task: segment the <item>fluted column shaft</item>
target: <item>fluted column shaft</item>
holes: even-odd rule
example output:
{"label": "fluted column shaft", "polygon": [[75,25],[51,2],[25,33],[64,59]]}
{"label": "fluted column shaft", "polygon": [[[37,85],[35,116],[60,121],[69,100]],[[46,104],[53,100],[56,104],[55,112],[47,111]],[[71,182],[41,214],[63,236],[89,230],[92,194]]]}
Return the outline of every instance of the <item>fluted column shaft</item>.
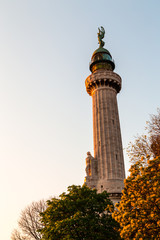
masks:
{"label": "fluted column shaft", "polygon": [[[117,193],[117,199],[120,199],[121,191],[123,190],[124,184],[123,182],[125,177],[124,164],[122,144],[120,126],[118,110],[117,101],[117,94],[121,88],[121,80],[120,76],[112,71],[102,69],[94,72],[87,78],[85,83],[87,92],[92,96],[93,118],[93,126],[94,148],[94,157],[97,161],[97,174],[96,187],[99,192],[105,190],[107,190],[113,197],[113,202]],[[92,186],[91,182],[89,186]]]}
{"label": "fluted column shaft", "polygon": [[94,147],[94,156],[98,161],[98,179],[124,179],[124,175],[123,154],[121,136],[119,120],[117,103],[116,94],[117,94],[116,90],[110,87],[104,86],[103,87],[99,87],[95,89],[92,96],[93,106],[93,125]]}

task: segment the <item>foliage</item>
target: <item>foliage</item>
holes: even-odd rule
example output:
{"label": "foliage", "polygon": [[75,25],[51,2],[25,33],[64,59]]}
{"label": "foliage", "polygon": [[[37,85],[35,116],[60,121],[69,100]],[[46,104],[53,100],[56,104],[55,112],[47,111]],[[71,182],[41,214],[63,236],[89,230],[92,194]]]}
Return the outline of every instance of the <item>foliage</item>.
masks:
{"label": "foliage", "polygon": [[156,158],[152,160],[148,160],[147,165],[148,166],[144,166],[144,158],[132,165],[130,169],[130,175],[125,181],[125,185],[121,201],[117,207],[117,209],[113,215],[116,221],[120,223],[121,229],[121,235],[125,240],[134,239],[148,239],[152,240],[152,239],[156,240],[160,239],[160,157],[156,157]]}
{"label": "foliage", "polygon": [[147,129],[147,134],[145,135],[135,137],[135,139],[134,143],[130,142],[130,143],[127,150],[129,156],[132,163],[134,163],[140,159],[143,155],[144,160],[144,164],[146,164],[149,157],[150,158],[155,158],[156,156],[160,156],[160,109],[157,109],[157,113],[155,116],[154,114],[150,115],[150,121],[147,122],[146,131]]}
{"label": "foliage", "polygon": [[40,215],[38,215],[46,209],[46,202],[43,200],[41,200],[37,202],[32,202],[31,205],[27,206],[21,213],[21,214],[20,218],[18,222],[19,228],[20,230],[15,229],[12,233],[11,238],[13,240],[40,240],[41,238],[41,234],[38,230],[43,227],[42,223],[40,221]]}
{"label": "foliage", "polygon": [[99,239],[103,240],[108,239],[120,239],[119,235],[117,231],[119,224],[112,218],[111,213],[114,207],[111,201],[108,196],[107,192],[100,193],[98,194],[96,190],[92,190],[86,186],[77,186],[73,185],[73,186],[68,187],[68,193],[62,193],[57,200],[57,198],[47,201],[49,207],[41,214],[42,218],[42,222],[44,226],[41,231],[42,235],[42,239],[53,240],[51,239],[57,240],[61,239],[66,240],[66,239],[71,240]]}

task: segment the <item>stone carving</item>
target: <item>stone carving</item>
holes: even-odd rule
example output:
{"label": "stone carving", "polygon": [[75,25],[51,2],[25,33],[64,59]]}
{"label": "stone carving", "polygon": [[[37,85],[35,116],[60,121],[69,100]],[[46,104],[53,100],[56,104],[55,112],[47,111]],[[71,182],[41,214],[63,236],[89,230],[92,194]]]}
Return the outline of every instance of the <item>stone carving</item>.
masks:
{"label": "stone carving", "polygon": [[102,48],[105,44],[105,42],[101,40],[104,38],[105,32],[104,28],[101,26],[101,30],[99,27],[98,30],[99,30],[98,35],[99,48]]}
{"label": "stone carving", "polygon": [[92,157],[90,152],[87,152],[86,165],[86,170],[85,168],[86,174],[87,176],[91,176],[91,159]]}
{"label": "stone carving", "polygon": [[86,92],[87,90],[88,94],[92,96],[92,93],[94,89],[100,87],[101,85],[105,87],[105,86],[109,86],[111,89],[111,87],[116,90],[117,94],[121,89],[121,77],[117,74],[113,72],[109,71],[101,71],[101,74],[100,74],[97,72],[96,72],[92,74],[87,77],[85,82],[86,88]]}
{"label": "stone carving", "polygon": [[92,156],[90,152],[87,152],[86,165],[86,169],[85,169],[87,177],[90,177],[95,178],[97,175],[97,163],[96,159]]}

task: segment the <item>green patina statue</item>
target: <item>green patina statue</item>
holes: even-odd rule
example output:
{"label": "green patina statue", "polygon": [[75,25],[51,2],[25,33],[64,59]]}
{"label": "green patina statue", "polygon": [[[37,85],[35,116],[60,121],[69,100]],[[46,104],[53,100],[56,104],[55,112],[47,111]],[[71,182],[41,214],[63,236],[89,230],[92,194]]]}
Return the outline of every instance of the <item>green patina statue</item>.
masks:
{"label": "green patina statue", "polygon": [[99,27],[98,30],[99,30],[98,35],[99,48],[102,48],[104,46],[105,42],[101,40],[104,38],[105,32],[104,28],[101,26],[101,30]]}

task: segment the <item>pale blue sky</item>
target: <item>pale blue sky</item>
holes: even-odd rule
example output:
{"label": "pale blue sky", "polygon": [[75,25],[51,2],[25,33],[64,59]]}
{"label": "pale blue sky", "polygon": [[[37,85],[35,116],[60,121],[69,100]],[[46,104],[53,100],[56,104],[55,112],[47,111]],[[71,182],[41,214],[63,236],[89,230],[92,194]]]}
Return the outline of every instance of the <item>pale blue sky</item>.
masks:
{"label": "pale blue sky", "polygon": [[[87,150],[93,152],[92,115],[91,97],[85,91],[85,78],[90,74],[88,66],[92,54],[98,46],[97,33],[97,27],[102,26],[106,29],[105,46],[111,53],[115,61],[116,67],[115,71],[122,77],[122,90],[118,97],[119,110],[123,143],[124,149],[136,133],[143,133],[145,123],[151,113],[156,113],[156,109],[159,105],[160,96],[159,92],[160,86],[160,0],[153,0],[117,0],[113,1],[77,0],[45,0],[0,0],[0,141],[0,181],[1,197],[0,210],[1,214],[0,223],[1,228],[0,239],[8,240],[12,230],[16,225],[21,210],[31,202],[57,195],[66,190],[67,186],[73,184],[82,184],[85,176],[85,159]],[[126,171],[129,167],[128,158],[124,152]]]}

